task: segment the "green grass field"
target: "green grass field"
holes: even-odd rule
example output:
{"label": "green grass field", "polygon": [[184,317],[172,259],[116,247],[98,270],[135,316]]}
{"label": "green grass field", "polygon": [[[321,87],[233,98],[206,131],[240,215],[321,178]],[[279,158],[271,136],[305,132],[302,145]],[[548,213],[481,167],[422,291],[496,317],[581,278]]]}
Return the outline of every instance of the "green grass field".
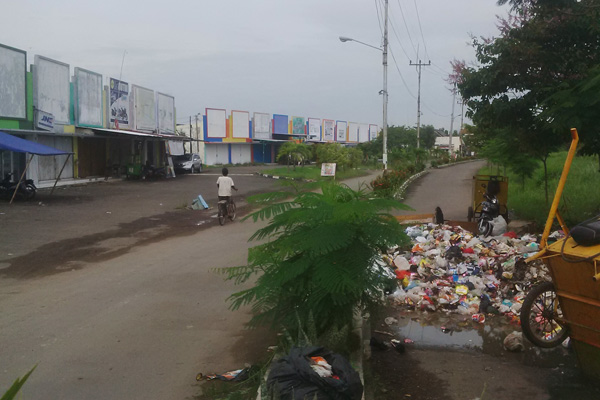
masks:
{"label": "green grass field", "polygon": [[[311,166],[298,167],[294,170],[293,168],[282,167],[271,169],[264,172],[271,175],[305,179],[319,181],[317,180],[332,179],[328,177],[320,177],[321,168],[315,165],[309,165]],[[358,168],[356,169],[348,169],[344,171],[336,171],[336,180],[340,180],[355,177],[367,175],[369,174],[369,170],[364,168]]]}
{"label": "green grass field", "polygon": [[[552,154],[548,161],[548,171],[549,181],[548,185],[549,201],[547,205],[545,199],[543,164],[540,163],[539,167],[534,171],[532,178],[527,178],[523,184],[520,177],[507,171],[509,179],[508,206],[509,210],[513,212],[516,218],[526,220],[535,221],[538,226],[543,229],[563,168],[567,153],[566,151]],[[598,172],[598,157],[582,156],[575,156],[565,186],[560,204],[559,211],[565,220],[568,228],[600,213],[600,172]],[[482,174],[497,174],[498,169],[494,167],[490,169],[486,167],[478,172]]]}

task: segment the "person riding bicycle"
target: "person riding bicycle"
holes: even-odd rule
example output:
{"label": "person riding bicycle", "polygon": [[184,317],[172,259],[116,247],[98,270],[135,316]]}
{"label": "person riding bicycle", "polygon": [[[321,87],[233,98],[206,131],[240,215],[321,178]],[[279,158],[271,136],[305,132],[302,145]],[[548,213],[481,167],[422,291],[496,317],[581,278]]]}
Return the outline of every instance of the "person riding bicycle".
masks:
{"label": "person riding bicycle", "polygon": [[228,169],[223,167],[222,172],[222,176],[219,177],[217,181],[218,191],[218,199],[219,201],[223,200],[227,200],[229,204],[232,194],[231,189],[238,191],[233,182],[232,178],[228,177]]}

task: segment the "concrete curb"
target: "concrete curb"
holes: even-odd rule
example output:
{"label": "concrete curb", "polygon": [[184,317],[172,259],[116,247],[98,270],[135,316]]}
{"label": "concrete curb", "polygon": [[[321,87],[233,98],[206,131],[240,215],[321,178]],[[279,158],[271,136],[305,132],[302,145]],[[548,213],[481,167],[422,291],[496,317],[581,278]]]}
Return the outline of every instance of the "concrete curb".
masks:
{"label": "concrete curb", "polygon": [[284,180],[298,181],[305,182],[314,182],[316,181],[310,179],[296,178],[287,177],[261,173],[256,171],[255,175],[256,175],[271,179]]}
{"label": "concrete curb", "polygon": [[430,169],[426,169],[426,170],[420,172],[410,177],[403,183],[398,191],[395,195],[394,198],[401,200],[405,199],[404,198],[404,195],[409,185],[414,181],[424,175],[428,173],[429,173]]}

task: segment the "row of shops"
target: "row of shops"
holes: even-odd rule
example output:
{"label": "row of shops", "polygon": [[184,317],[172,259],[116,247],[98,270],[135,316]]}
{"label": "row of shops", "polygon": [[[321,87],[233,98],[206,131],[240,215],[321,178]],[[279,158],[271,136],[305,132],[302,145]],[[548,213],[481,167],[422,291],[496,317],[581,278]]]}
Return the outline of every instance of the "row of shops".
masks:
{"label": "row of shops", "polygon": [[142,165],[148,163],[154,165],[170,165],[168,156],[184,154],[183,142],[191,140],[175,134],[175,110],[174,97],[113,78],[106,78],[101,74],[77,67],[72,70],[68,64],[45,57],[35,55],[33,64],[27,65],[27,52],[0,44],[0,87],[4,89],[0,95],[0,132],[65,151],[71,155],[29,158],[24,154],[5,150],[0,152],[0,173],[3,178],[8,172],[18,177],[27,167],[27,178],[34,180],[35,184],[42,187],[53,182],[58,176],[63,181],[139,174]]}

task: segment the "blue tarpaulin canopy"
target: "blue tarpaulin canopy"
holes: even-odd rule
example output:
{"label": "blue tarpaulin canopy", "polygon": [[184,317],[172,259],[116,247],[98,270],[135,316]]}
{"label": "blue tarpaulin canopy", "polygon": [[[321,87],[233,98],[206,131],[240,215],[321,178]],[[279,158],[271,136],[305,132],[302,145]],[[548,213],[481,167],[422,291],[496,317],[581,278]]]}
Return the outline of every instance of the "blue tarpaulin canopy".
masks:
{"label": "blue tarpaulin canopy", "polygon": [[31,155],[22,174],[16,186],[10,202],[12,204],[18,189],[25,176],[34,155],[46,156],[67,155],[67,157],[60,172],[56,179],[50,195],[52,194],[61,175],[70,157],[74,153],[68,152],[27,140],[16,137],[0,131],[0,150],[5,150],[15,152],[30,153]]}
{"label": "blue tarpaulin canopy", "polygon": [[32,154],[49,156],[56,155],[67,155],[72,153],[61,150],[34,142],[16,137],[0,131],[0,150],[6,150],[16,152],[28,153]]}

